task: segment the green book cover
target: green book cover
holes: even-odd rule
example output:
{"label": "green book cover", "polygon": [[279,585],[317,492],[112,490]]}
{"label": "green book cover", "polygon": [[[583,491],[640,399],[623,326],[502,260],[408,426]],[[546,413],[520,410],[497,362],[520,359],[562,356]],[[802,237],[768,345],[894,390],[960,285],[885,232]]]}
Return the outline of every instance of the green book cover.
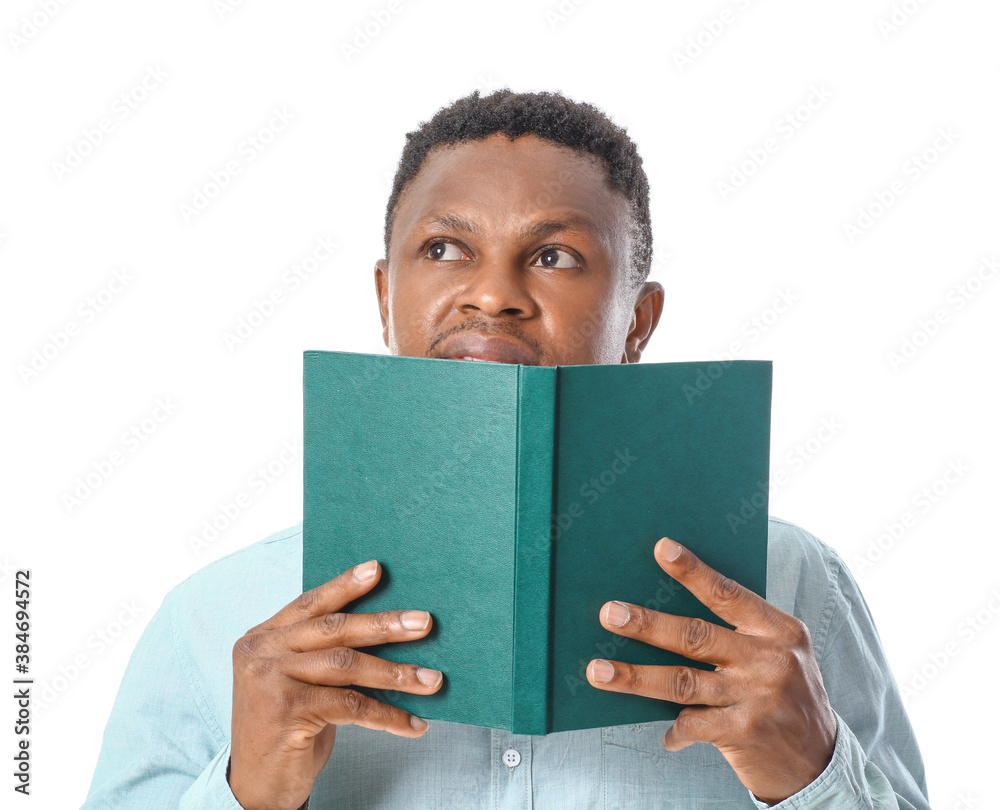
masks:
{"label": "green book cover", "polygon": [[384,568],[380,585],[349,608],[355,612],[420,608],[433,614],[434,628],[423,640],[364,648],[373,655],[441,670],[446,680],[436,695],[360,690],[424,717],[530,734],[673,719],[682,707],[670,702],[597,690],[586,681],[585,666],[595,657],[645,664],[692,664],[676,654],[605,631],[597,619],[600,606],[613,599],[724,624],[657,566],[651,549],[663,535],[677,539],[717,570],[765,596],[771,377],[770,361],[693,362],[545,367],[310,350],[304,354],[304,460],[303,589],[314,588],[357,563],[376,558]]}

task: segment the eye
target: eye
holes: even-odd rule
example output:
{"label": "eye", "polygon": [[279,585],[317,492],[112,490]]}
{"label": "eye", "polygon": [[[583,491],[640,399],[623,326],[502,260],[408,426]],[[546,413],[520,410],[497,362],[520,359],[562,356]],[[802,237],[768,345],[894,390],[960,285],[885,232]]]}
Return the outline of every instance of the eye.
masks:
{"label": "eye", "polygon": [[574,256],[567,251],[556,248],[549,248],[542,252],[535,264],[545,267],[562,269],[578,267],[579,265]]}
{"label": "eye", "polygon": [[436,242],[430,246],[426,254],[428,258],[438,261],[454,261],[463,259],[464,255],[460,248],[456,245],[448,242]]}

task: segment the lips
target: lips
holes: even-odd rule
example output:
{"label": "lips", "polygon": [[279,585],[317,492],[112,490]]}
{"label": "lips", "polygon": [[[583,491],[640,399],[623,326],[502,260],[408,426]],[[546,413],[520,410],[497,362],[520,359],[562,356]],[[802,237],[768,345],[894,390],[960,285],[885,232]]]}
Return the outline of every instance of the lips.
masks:
{"label": "lips", "polygon": [[439,355],[444,358],[479,361],[486,361],[515,364],[538,365],[537,359],[532,351],[519,342],[509,338],[497,336],[487,336],[470,333],[462,333],[444,342]]}

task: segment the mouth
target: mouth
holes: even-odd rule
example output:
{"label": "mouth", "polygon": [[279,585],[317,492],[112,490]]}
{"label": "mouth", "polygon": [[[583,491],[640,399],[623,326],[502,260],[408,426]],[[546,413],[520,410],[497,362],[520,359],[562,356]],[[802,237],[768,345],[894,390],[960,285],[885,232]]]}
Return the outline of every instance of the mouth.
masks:
{"label": "mouth", "polygon": [[463,333],[446,342],[439,355],[446,359],[486,362],[496,362],[512,364],[538,365],[537,357],[529,348],[519,342],[509,338],[497,336],[486,336],[469,333]]}

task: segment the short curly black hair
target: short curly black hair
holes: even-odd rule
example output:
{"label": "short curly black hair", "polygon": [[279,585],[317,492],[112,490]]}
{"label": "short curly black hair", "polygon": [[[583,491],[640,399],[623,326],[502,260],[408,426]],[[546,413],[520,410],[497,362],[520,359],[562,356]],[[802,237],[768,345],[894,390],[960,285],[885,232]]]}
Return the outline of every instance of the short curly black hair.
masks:
{"label": "short curly black hair", "polygon": [[648,278],[652,256],[652,233],[650,217],[648,180],[636,147],[624,129],[610,120],[606,114],[591,104],[574,101],[557,92],[517,93],[503,87],[482,98],[477,90],[441,109],[414,131],[406,134],[406,142],[398,164],[385,214],[384,243],[387,258],[396,208],[401,194],[417,174],[430,150],[439,145],[481,140],[497,133],[504,133],[511,141],[524,134],[531,134],[597,157],[605,167],[610,185],[629,201],[634,224],[629,279],[636,289]]}

